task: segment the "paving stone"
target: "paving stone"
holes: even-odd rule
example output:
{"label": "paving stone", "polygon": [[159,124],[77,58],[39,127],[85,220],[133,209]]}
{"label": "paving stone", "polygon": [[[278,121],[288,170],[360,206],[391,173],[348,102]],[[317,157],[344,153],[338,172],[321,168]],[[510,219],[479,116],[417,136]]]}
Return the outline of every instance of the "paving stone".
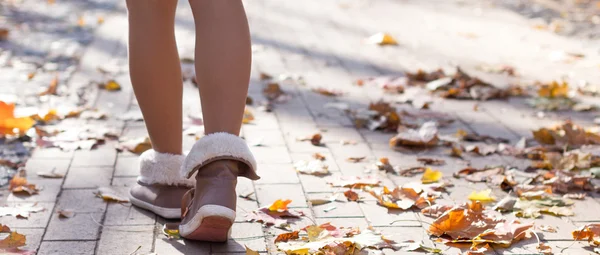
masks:
{"label": "paving stone", "polygon": [[110,185],[114,169],[111,167],[71,167],[62,188],[68,189],[79,188],[95,188],[102,187]]}
{"label": "paving stone", "polygon": [[282,134],[280,130],[274,129],[268,130],[270,129],[254,129],[248,128],[244,130],[244,139],[249,143],[247,144],[251,145],[259,143],[262,146],[270,147],[273,146],[285,146],[285,141]]}
{"label": "paving stone", "polygon": [[133,187],[137,182],[137,177],[114,177],[112,181],[112,186],[127,187]]}
{"label": "paving stone", "polygon": [[592,197],[588,197],[582,201],[576,201],[572,209],[574,215],[569,217],[572,221],[579,222],[600,222],[600,216],[595,214],[591,214],[588,212],[593,212],[600,211],[600,204]]}
{"label": "paving stone", "polygon": [[53,255],[57,254],[66,255],[76,255],[93,254],[96,246],[96,241],[44,241],[41,245],[37,255]]}
{"label": "paving stone", "polygon": [[105,166],[110,167],[114,166],[116,158],[116,150],[113,148],[99,148],[99,149],[87,151],[78,150],[74,154],[73,160],[71,164],[72,167],[76,167],[78,166],[85,167],[89,167],[96,166],[94,167]]}
{"label": "paving stone", "polygon": [[278,163],[291,163],[291,158],[288,151],[286,147],[278,147],[272,146],[274,147],[250,147],[250,148],[256,159],[257,163],[271,163],[269,164]]}
{"label": "paving stone", "polygon": [[66,175],[71,161],[71,159],[58,159],[36,158],[32,158],[28,160],[24,168],[28,171],[27,179],[33,182],[33,180],[44,179],[44,177],[39,176],[35,173],[42,172],[50,172],[52,171],[58,174]]}
{"label": "paving stone", "polygon": [[409,210],[405,211],[398,209],[390,209],[380,206],[376,202],[372,201],[367,201],[359,204],[365,216],[371,225],[376,227],[381,226],[390,226],[394,221],[393,226],[421,226],[421,224],[416,216],[414,212]]}
{"label": "paving stone", "polygon": [[140,225],[136,226],[113,226],[103,227],[101,236],[98,245],[97,254],[104,254],[108,255],[124,253],[128,254],[136,252],[136,254],[147,254],[151,252],[153,248],[153,242],[155,227],[154,225]]}
{"label": "paving stone", "polygon": [[45,210],[40,212],[35,213],[31,213],[27,219],[22,218],[18,218],[14,216],[0,216],[0,220],[4,226],[6,225],[12,228],[44,228],[47,226],[55,204],[53,203],[42,202],[38,203],[7,203],[6,206],[17,207],[23,205],[29,206],[35,204],[37,206],[45,208]]}
{"label": "paving stone", "polygon": [[33,181],[29,183],[35,184],[41,189],[37,194],[33,195],[29,195],[10,193],[7,198],[8,202],[55,202],[60,191],[60,186],[63,180],[59,179],[42,179]]}
{"label": "paving stone", "polygon": [[327,182],[329,178],[334,178],[337,176],[342,176],[338,173],[334,173],[327,176],[317,176],[305,174],[298,174],[303,188],[306,193],[327,192],[332,192],[340,188],[334,188],[329,184]]}
{"label": "paving stone", "polygon": [[344,160],[350,157],[366,157],[365,161],[366,160],[373,160],[374,158],[368,145],[363,143],[359,143],[354,145],[342,145],[338,143],[333,144],[328,144],[327,146],[331,151],[334,156],[338,159],[342,159]]}
{"label": "paving stone", "polygon": [[14,227],[14,226],[3,222],[2,224],[4,224],[10,227],[12,231],[14,231],[20,234],[22,234],[26,236],[26,245],[18,248],[22,250],[27,250],[34,251],[38,249],[39,248],[42,241],[42,237],[44,234],[45,230],[42,226],[42,228],[22,228]]}
{"label": "paving stone", "polygon": [[296,171],[291,163],[281,164],[271,164],[263,163],[258,165],[259,174],[262,178],[254,183],[259,184],[274,184],[295,183],[300,183],[297,172]]}
{"label": "paving stone", "polygon": [[117,159],[116,163],[114,176],[138,176],[140,172],[139,162],[139,158],[137,157],[124,157],[118,156]]}
{"label": "paving stone", "polygon": [[98,213],[76,213],[72,218],[59,218],[57,214],[54,213],[51,218],[44,237],[43,241],[52,240],[92,240],[96,241],[99,236],[100,223],[102,220],[102,214]]}
{"label": "paving stone", "polygon": [[61,149],[57,148],[36,148],[32,153],[31,159],[29,160],[36,159],[50,159],[54,160],[57,159],[61,159],[70,160],[71,159],[73,155],[73,151],[62,151]]}
{"label": "paving stone", "polygon": [[81,213],[105,212],[107,202],[102,200],[104,199],[97,197],[94,193],[98,190],[94,189],[79,189],[75,190],[63,190],[58,201],[57,206],[58,209],[70,209],[76,212]]}
{"label": "paving stone", "polygon": [[156,215],[150,211],[138,208],[128,203],[127,204],[115,203],[111,203],[107,205],[107,210],[105,216],[104,225],[107,226],[115,225],[119,226],[132,225],[147,225],[154,224],[155,222]]}
{"label": "paving stone", "polygon": [[156,237],[154,251],[157,254],[190,254],[207,255],[211,254],[210,251],[210,243],[183,239],[175,240],[177,239],[167,239],[164,235],[160,234]]}
{"label": "paving stone", "polygon": [[225,243],[212,243],[211,248],[212,252],[242,252],[246,250],[244,246],[246,245],[251,249],[257,251],[266,251],[265,239],[261,224],[259,223],[235,223],[232,227],[231,239]]}
{"label": "paving stone", "polygon": [[348,228],[359,227],[360,230],[366,229],[369,227],[369,223],[367,222],[366,218],[361,217],[359,218],[317,218],[315,219],[317,224],[319,225],[323,224],[328,223],[339,228],[344,227],[344,228]]}
{"label": "paving stone", "polygon": [[269,185],[256,185],[256,193],[260,207],[267,206],[271,204],[275,201],[279,199],[288,199],[292,200],[288,207],[307,207],[306,198],[303,192],[301,185],[297,184],[271,184]]}

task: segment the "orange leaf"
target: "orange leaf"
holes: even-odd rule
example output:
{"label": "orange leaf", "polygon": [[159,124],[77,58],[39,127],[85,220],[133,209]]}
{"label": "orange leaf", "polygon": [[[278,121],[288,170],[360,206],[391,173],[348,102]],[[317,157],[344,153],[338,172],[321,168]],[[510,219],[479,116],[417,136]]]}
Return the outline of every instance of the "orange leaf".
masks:
{"label": "orange leaf", "polygon": [[1,240],[0,241],[0,249],[12,249],[27,245],[26,244],[26,239],[25,235],[20,234],[16,232],[11,232],[5,239]]}
{"label": "orange leaf", "polygon": [[288,209],[287,206],[293,201],[291,200],[285,200],[277,199],[268,209],[271,211],[284,211]]}
{"label": "orange leaf", "polygon": [[276,243],[279,242],[286,242],[290,240],[295,240],[299,238],[299,231],[293,231],[295,232],[281,234],[277,236],[274,242]]}
{"label": "orange leaf", "polygon": [[12,103],[8,104],[2,101],[0,101],[0,121],[6,119],[10,118],[14,118],[14,111],[15,107],[14,103]]}
{"label": "orange leaf", "polygon": [[344,192],[344,194],[349,201],[358,201],[359,199],[359,197],[357,193],[351,190],[348,190]]}

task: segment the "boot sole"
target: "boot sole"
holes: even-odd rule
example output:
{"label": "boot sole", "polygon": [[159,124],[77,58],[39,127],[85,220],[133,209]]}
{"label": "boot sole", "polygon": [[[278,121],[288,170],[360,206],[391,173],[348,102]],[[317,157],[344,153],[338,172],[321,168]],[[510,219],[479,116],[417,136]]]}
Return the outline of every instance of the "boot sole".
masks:
{"label": "boot sole", "polygon": [[160,207],[144,201],[138,199],[129,194],[129,199],[132,204],[138,207],[152,212],[164,218],[169,219],[180,219],[181,217],[181,209],[179,208],[172,208]]}
{"label": "boot sole", "polygon": [[212,242],[223,242],[227,241],[230,235],[231,226],[232,226],[235,220],[235,211],[232,210],[226,207],[215,205],[206,205],[201,207],[191,220],[185,224],[180,224],[180,235],[187,239]]}

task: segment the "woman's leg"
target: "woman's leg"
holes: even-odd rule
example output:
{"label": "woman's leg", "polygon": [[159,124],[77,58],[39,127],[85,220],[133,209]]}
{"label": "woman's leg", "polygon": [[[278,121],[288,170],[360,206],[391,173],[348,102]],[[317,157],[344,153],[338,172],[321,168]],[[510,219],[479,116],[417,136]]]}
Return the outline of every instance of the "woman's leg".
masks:
{"label": "woman's leg", "polygon": [[179,233],[186,238],[207,241],[226,241],[231,226],[235,220],[236,198],[235,188],[238,176],[244,176],[254,180],[260,178],[255,174],[256,163],[245,141],[238,137],[242,121],[249,81],[251,60],[250,38],[247,20],[241,0],[190,0],[195,19],[196,31],[196,47],[195,62],[197,79],[200,92],[206,135],[195,144],[186,158],[182,168],[184,174],[189,177],[196,172],[196,189],[186,194],[183,199],[183,203],[186,207],[182,216],[182,222]]}
{"label": "woman's leg", "polygon": [[241,0],[189,0],[194,15],[196,30],[195,65],[197,78],[200,94],[206,135],[217,132],[225,132],[239,136],[248,89],[251,63],[251,45],[248,24]]}
{"label": "woman's leg", "polygon": [[131,81],[147,127],[154,150],[162,153],[181,154],[182,150],[182,78],[180,62],[175,39],[174,28],[175,12],[178,0],[127,0],[129,20],[129,61]]}
{"label": "woman's leg", "polygon": [[181,68],[174,35],[174,23],[177,0],[127,0],[129,23],[129,56],[130,74],[135,94],[141,108],[154,150],[145,151],[140,157],[140,174],[137,184],[130,191],[130,199],[132,204],[151,211],[165,218],[180,218],[181,199],[185,193],[194,186],[195,182],[181,177],[180,169],[184,159],[182,153],[182,81]]}

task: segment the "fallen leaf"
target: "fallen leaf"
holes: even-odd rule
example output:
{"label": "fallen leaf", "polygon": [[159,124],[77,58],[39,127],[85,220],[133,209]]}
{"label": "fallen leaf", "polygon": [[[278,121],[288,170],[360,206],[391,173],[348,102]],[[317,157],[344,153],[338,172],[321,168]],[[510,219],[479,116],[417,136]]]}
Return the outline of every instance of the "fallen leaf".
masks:
{"label": "fallen leaf", "polygon": [[394,148],[401,147],[432,147],[437,145],[439,141],[438,135],[437,124],[434,122],[425,122],[419,130],[412,129],[402,128],[398,134],[389,141],[390,147]]}
{"label": "fallen leaf", "polygon": [[347,201],[358,201],[359,199],[359,197],[357,193],[351,190],[348,190],[344,192],[345,197],[349,200]]}
{"label": "fallen leaf", "polygon": [[543,242],[540,242],[536,247],[537,251],[541,253],[542,254],[547,255],[551,255],[553,254],[552,249],[550,246]]}
{"label": "fallen leaf", "polygon": [[562,124],[558,126],[550,128],[542,128],[533,132],[533,136],[539,143],[547,145],[553,145],[564,146],[564,145],[577,147],[582,145],[595,144],[600,144],[600,135],[596,134],[597,133],[588,132],[583,128],[576,125],[570,121],[567,121]]}
{"label": "fallen leaf", "polygon": [[15,118],[14,111],[15,107],[14,103],[7,103],[0,101],[0,134],[19,134],[23,133],[32,127],[36,122],[30,117],[25,117]]}
{"label": "fallen leaf", "polygon": [[305,174],[318,175],[322,176],[323,175],[327,175],[330,173],[328,169],[328,166],[320,160],[312,160],[310,161],[299,161],[294,164],[294,166],[295,170],[301,173]]}
{"label": "fallen leaf", "polygon": [[352,254],[351,251],[359,251],[368,248],[378,249],[389,248],[393,248],[392,241],[385,239],[381,235],[370,230],[365,230],[353,235],[349,237],[333,237],[327,232],[322,230],[315,232],[319,235],[311,240],[310,236],[314,236],[310,234],[308,242],[304,241],[294,241],[277,243],[277,248],[283,251],[287,254],[307,255],[310,254]]}
{"label": "fallen leaf", "polygon": [[312,91],[328,97],[334,97],[339,96],[343,94],[343,92],[339,91],[337,91],[325,88],[313,88]]}
{"label": "fallen leaf", "polygon": [[551,83],[547,84],[539,84],[540,88],[538,90],[538,96],[543,97],[549,98],[566,97],[568,96],[569,86],[567,82],[563,81],[562,82],[552,81]]}
{"label": "fallen leaf", "polygon": [[10,234],[0,241],[0,250],[4,250],[13,249],[27,245],[26,244],[26,236],[18,233],[15,230],[14,232],[10,232]]}
{"label": "fallen leaf", "polygon": [[273,78],[272,76],[266,73],[262,72],[260,72],[259,77],[260,80],[269,80]]}
{"label": "fallen leaf", "polygon": [[56,75],[50,82],[50,83],[47,89],[39,94],[39,96],[50,95],[56,95],[57,93],[57,87],[59,82],[58,75]]}
{"label": "fallen leaf", "polygon": [[577,229],[572,232],[573,239],[577,241],[582,240],[586,240],[591,244],[595,246],[600,246],[600,224],[596,223],[589,223]]}
{"label": "fallen leaf", "polygon": [[446,164],[444,163],[446,162],[442,159],[428,158],[417,158],[417,161],[427,165],[433,165],[438,166]]}
{"label": "fallen leaf", "polygon": [[586,193],[570,193],[563,195],[563,198],[573,199],[580,200],[584,200],[587,195]]}
{"label": "fallen leaf", "polygon": [[8,40],[9,34],[9,29],[7,28],[0,28],[0,41],[4,41]]}
{"label": "fallen leaf", "polygon": [[64,174],[56,172],[56,168],[54,168],[50,171],[45,171],[35,173],[39,176],[46,178],[63,178],[64,176]]}
{"label": "fallen leaf", "polygon": [[517,198],[512,197],[509,195],[508,195],[505,197],[497,203],[496,204],[493,208],[494,210],[502,212],[508,212],[513,211],[514,208],[517,201]]}
{"label": "fallen leaf", "polygon": [[427,168],[425,167],[420,166],[416,167],[411,167],[404,169],[398,169],[397,171],[400,176],[410,177],[425,172]]}
{"label": "fallen leaf", "polygon": [[121,90],[121,85],[116,81],[112,79],[111,79],[99,84],[99,88],[109,91],[117,91]]}
{"label": "fallen leaf", "polygon": [[362,161],[367,158],[365,157],[350,157],[346,159],[348,160],[347,161],[354,163],[357,163]]}
{"label": "fallen leaf", "polygon": [[443,205],[435,204],[437,205],[432,205],[428,207],[422,209],[421,212],[424,215],[428,217],[434,218],[438,218],[439,217],[444,213],[449,210],[453,208],[453,206],[447,205]]}
{"label": "fallen leaf", "polygon": [[95,194],[99,197],[108,202],[129,202],[129,199],[125,196],[119,194],[115,191],[110,188],[106,187],[99,187]]}
{"label": "fallen leaf", "polygon": [[465,147],[465,151],[467,152],[471,152],[477,154],[481,156],[486,156],[494,153],[497,152],[497,146],[493,146],[484,144],[481,144],[477,145],[469,145]]}
{"label": "fallen leaf", "polygon": [[491,179],[499,175],[503,175],[505,170],[504,167],[498,167],[479,169],[469,167],[461,170],[455,173],[454,172],[454,177],[463,178],[468,181],[473,182],[491,182]]}
{"label": "fallen leaf", "polygon": [[45,208],[38,206],[37,207],[37,203],[32,203],[34,204],[30,204],[11,206],[1,206],[0,209],[0,217],[5,216],[14,216],[18,218],[29,218],[30,214],[31,213],[35,213],[40,212],[45,210]]}
{"label": "fallen leaf", "polygon": [[254,116],[250,110],[246,108],[244,111],[242,123],[244,124],[248,124],[252,122],[254,120]]}
{"label": "fallen leaf", "polygon": [[529,200],[519,199],[515,205],[516,216],[526,218],[535,218],[540,217],[542,213],[550,214],[557,216],[571,216],[575,214],[572,211],[568,206],[572,205],[572,202],[564,201],[560,199],[554,198],[544,198],[546,199]]}
{"label": "fallen leaf", "polygon": [[372,176],[336,176],[338,177],[331,178],[326,182],[330,184],[334,187],[345,187],[358,188],[366,186],[379,186],[381,181],[376,177]]}
{"label": "fallen leaf", "polygon": [[249,248],[250,247],[245,246],[246,251],[246,255],[260,255],[260,253]]}
{"label": "fallen leaf", "polygon": [[313,155],[313,159],[314,158],[321,161],[325,161],[326,159],[327,158],[323,155],[319,153],[314,153]]}
{"label": "fallen leaf", "polygon": [[398,187],[391,191],[385,186],[379,193],[374,190],[369,190],[369,193],[377,199],[379,204],[385,207],[393,209],[398,209],[407,210],[414,206],[418,208],[424,208],[431,205],[434,201],[436,197],[429,194],[429,193],[422,190],[416,190],[410,187]]}
{"label": "fallen leaf", "polygon": [[76,213],[72,210],[68,209],[62,209],[57,211],[59,218],[70,218],[74,216],[75,214]]}
{"label": "fallen leaf", "polygon": [[438,248],[434,248],[426,246],[421,242],[422,243],[413,243],[409,245],[408,246],[406,250],[409,251],[417,251],[421,250],[432,254],[443,254],[443,252],[442,250]]}
{"label": "fallen leaf", "polygon": [[297,138],[297,141],[309,141],[315,146],[319,146],[321,145],[321,141],[323,137],[322,136],[320,133],[316,133],[308,137],[301,138]]}
{"label": "fallen leaf", "polygon": [[299,239],[299,231],[295,231],[288,233],[284,233],[277,236],[274,242],[275,243],[282,242],[286,242],[291,240],[295,240]]}
{"label": "fallen leaf", "polygon": [[390,164],[389,159],[386,157],[383,157],[379,158],[375,165],[379,170],[384,170],[387,172],[395,172],[395,171],[394,167]]}
{"label": "fallen leaf", "polygon": [[267,99],[270,102],[282,102],[286,101],[288,97],[286,93],[282,90],[279,84],[275,82],[272,82],[267,84],[263,90],[263,94]]}
{"label": "fallen leaf", "polygon": [[528,185],[520,184],[522,185],[518,185],[513,188],[515,192],[520,198],[531,199],[540,199],[549,197],[552,193],[552,188],[551,186],[543,185]]}
{"label": "fallen leaf", "polygon": [[276,201],[272,204],[266,207],[263,207],[253,211],[246,214],[246,219],[249,221],[253,221],[260,222],[266,225],[274,225],[278,227],[284,227],[288,225],[288,219],[295,218],[299,218],[305,215],[300,211],[292,211],[287,209],[287,205],[293,201],[289,200],[280,200],[282,199]]}
{"label": "fallen leaf", "polygon": [[149,138],[150,137],[140,137],[138,138],[132,139],[121,142],[118,146],[118,149],[122,151],[126,150],[135,154],[140,154],[152,148],[151,142]]}
{"label": "fallen leaf", "polygon": [[449,238],[442,238],[448,242],[470,242],[474,246],[485,243],[493,243],[507,246],[516,241],[529,237],[528,233],[534,224],[522,224],[518,221],[514,220],[510,221],[494,214],[493,211],[486,211],[480,202],[476,201],[460,205],[457,205],[443,214],[432,223],[427,230],[429,234],[440,237],[444,236]]}
{"label": "fallen leaf", "polygon": [[545,232],[556,233],[559,231],[554,227],[549,225],[541,225],[537,227],[539,228],[537,229],[539,229]]}
{"label": "fallen leaf", "polygon": [[495,201],[495,198],[491,196],[492,191],[490,190],[492,189],[485,189],[487,190],[477,191],[473,191],[468,197],[468,199],[473,201],[488,202]]}
{"label": "fallen leaf", "polygon": [[426,168],[426,169],[421,179],[422,183],[425,184],[437,182],[441,179],[443,175],[442,172],[441,172],[437,170],[433,170],[430,168]]}
{"label": "fallen leaf", "polygon": [[366,39],[366,42],[370,44],[376,44],[384,46],[385,45],[398,45],[397,41],[390,34],[386,33],[377,33],[373,35]]}
{"label": "fallen leaf", "polygon": [[10,180],[9,185],[9,190],[13,193],[25,193],[29,195],[33,195],[38,193],[40,189],[34,184],[29,184],[26,178],[16,175]]}
{"label": "fallen leaf", "polygon": [[458,158],[462,158],[462,148],[457,146],[453,146],[451,147],[450,156]]}

